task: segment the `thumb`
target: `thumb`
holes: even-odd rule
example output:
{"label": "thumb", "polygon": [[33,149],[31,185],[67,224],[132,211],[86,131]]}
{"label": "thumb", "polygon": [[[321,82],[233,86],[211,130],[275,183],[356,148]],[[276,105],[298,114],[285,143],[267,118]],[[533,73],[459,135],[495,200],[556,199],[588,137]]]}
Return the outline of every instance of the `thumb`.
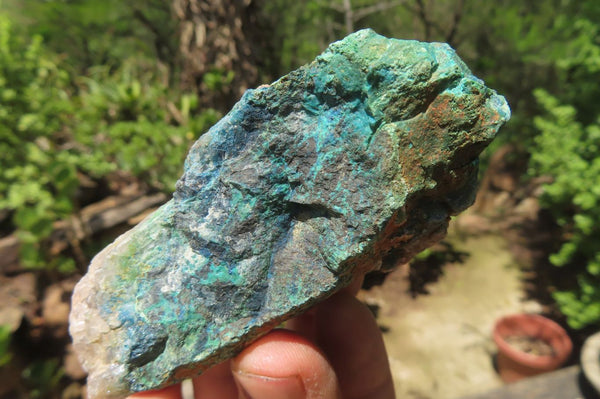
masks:
{"label": "thumb", "polygon": [[275,330],[259,340],[246,349],[232,361],[232,373],[240,391],[240,398],[249,399],[338,399],[341,395],[337,379],[334,370],[319,349],[313,344],[299,335],[287,330]]}

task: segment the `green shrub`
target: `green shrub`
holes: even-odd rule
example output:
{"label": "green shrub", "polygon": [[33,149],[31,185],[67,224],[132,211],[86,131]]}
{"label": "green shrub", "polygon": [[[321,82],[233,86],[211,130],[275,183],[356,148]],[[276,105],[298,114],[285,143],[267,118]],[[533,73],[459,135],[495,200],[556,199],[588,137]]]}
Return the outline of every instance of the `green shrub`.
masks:
{"label": "green shrub", "polygon": [[68,74],[58,66],[54,59],[43,52],[40,37],[34,37],[28,42],[14,34],[8,19],[0,15],[0,152],[2,156],[2,173],[0,177],[0,208],[12,210],[14,214],[12,220],[24,245],[24,263],[29,266],[38,266],[41,260],[37,255],[37,244],[40,238],[47,236],[52,231],[52,221],[67,215],[73,211],[72,196],[78,185],[77,173],[78,159],[71,151],[61,150],[67,135],[64,127],[73,111],[73,104],[70,99]]}
{"label": "green shrub", "polygon": [[556,220],[563,230],[564,243],[558,252],[549,257],[552,264],[561,267],[567,267],[576,276],[577,288],[556,292],[554,297],[572,328],[579,328],[600,323],[600,119],[595,123],[584,126],[577,119],[577,111],[573,106],[560,104],[558,99],[539,89],[535,94],[538,101],[545,111],[544,115],[536,118],[534,122],[540,133],[535,140],[536,145],[531,158],[531,174],[552,176],[553,182],[545,186],[541,199],[541,205],[551,210]]}
{"label": "green shrub", "polygon": [[73,270],[74,260],[49,258],[43,249],[43,239],[49,236],[56,220],[65,218],[78,210],[76,194],[81,173],[100,180],[115,170],[128,171],[152,189],[170,191],[181,172],[184,157],[191,143],[220,117],[214,110],[197,111],[197,97],[169,89],[168,81],[155,64],[138,59],[126,60],[117,68],[95,67],[85,76],[72,76],[62,67],[58,57],[44,50],[40,36],[25,40],[25,35],[17,35],[6,17],[0,14],[0,153],[2,157],[0,180],[0,209],[9,210],[21,244],[21,261],[25,266],[40,268],[56,267],[63,271]]}
{"label": "green shrub", "polygon": [[557,15],[552,26],[557,28],[547,41],[550,45],[549,51],[539,54],[553,61],[554,69],[552,76],[555,83],[533,93],[541,112],[533,119],[538,134],[531,150],[531,175],[550,175],[553,179],[552,183],[545,185],[541,205],[551,211],[556,221],[562,228],[562,245],[557,253],[550,256],[551,263],[566,270],[564,281],[557,282],[558,292],[554,292],[554,298],[572,327],[600,326],[600,112],[598,105],[600,98],[600,87],[596,83],[600,78],[600,28],[596,22],[600,14],[600,3],[591,1],[581,2],[564,2],[566,12]]}
{"label": "green shrub", "polygon": [[89,77],[80,78],[80,107],[75,116],[77,121],[74,128],[74,135],[77,142],[93,150],[94,157],[97,161],[84,166],[90,174],[101,174],[111,169],[127,171],[139,177],[153,188],[169,192],[174,189],[174,185],[182,170],[183,160],[191,144],[219,118],[218,113],[210,108],[198,114],[194,114],[199,103],[196,95],[175,93],[169,90],[165,77],[160,75],[160,71],[137,60],[128,60],[116,71],[112,72],[106,67],[95,67]]}

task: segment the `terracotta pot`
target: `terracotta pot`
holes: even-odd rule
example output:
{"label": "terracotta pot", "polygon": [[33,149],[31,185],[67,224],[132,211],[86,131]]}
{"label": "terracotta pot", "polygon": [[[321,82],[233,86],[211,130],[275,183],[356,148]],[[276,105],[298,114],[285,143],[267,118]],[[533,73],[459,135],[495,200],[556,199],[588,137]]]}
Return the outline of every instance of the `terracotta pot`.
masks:
{"label": "terracotta pot", "polygon": [[[523,378],[539,374],[557,369],[565,362],[572,352],[572,342],[564,329],[550,319],[538,315],[518,314],[501,318],[494,327],[493,338],[498,348],[497,365],[500,376],[504,382],[508,383],[517,381]],[[553,355],[538,355],[527,353],[509,344],[505,338],[513,336],[524,336],[542,340],[552,347]]]}

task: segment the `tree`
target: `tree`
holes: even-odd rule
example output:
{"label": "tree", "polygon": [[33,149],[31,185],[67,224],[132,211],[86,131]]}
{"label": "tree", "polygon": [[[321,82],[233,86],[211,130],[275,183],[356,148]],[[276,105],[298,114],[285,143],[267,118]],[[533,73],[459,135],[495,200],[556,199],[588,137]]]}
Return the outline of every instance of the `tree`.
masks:
{"label": "tree", "polygon": [[325,4],[325,7],[328,7],[337,12],[343,15],[344,24],[343,22],[344,31],[346,35],[350,34],[355,31],[355,26],[357,22],[373,14],[380,13],[396,7],[407,2],[403,0],[384,2],[371,2],[358,6],[352,3],[352,0],[342,0],[341,3],[333,1],[329,4]]}
{"label": "tree", "polygon": [[259,0],[173,0],[173,10],[179,22],[179,49],[182,60],[181,80],[184,87],[193,88],[198,92],[202,105],[213,107],[226,112],[241,96],[249,88],[256,86],[260,80],[259,66],[265,43],[268,30],[260,13],[261,5]]}

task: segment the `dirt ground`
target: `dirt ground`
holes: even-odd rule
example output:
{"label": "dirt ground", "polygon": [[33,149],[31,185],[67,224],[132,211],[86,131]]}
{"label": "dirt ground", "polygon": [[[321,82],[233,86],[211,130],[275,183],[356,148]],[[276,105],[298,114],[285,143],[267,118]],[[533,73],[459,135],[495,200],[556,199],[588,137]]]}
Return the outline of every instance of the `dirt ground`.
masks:
{"label": "dirt ground", "polygon": [[384,337],[390,360],[397,397],[417,399],[452,399],[498,387],[502,384],[493,367],[493,355],[495,351],[491,336],[494,321],[500,316],[523,311],[536,311],[537,304],[523,301],[520,269],[513,260],[503,238],[491,235],[463,238],[455,231],[451,231],[446,240],[457,250],[468,252],[461,263],[455,262],[444,266],[442,275],[438,281],[427,286],[430,295],[420,295],[413,299],[407,293],[408,285],[406,269],[401,268],[387,277],[383,285],[374,287],[367,291],[361,291],[360,297],[376,311],[379,324],[384,332]]}

